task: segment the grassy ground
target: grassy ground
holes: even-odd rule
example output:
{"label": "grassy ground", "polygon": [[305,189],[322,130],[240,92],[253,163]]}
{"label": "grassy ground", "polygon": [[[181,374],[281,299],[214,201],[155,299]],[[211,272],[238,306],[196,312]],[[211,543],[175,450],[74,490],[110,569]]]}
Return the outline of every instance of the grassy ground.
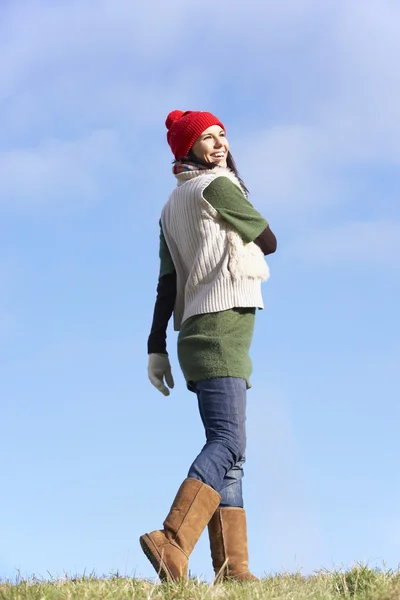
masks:
{"label": "grassy ground", "polygon": [[35,579],[12,582],[0,582],[0,600],[73,600],[77,599],[98,600],[243,600],[251,599],[268,600],[339,600],[347,598],[357,600],[400,600],[400,572],[388,572],[373,570],[361,565],[345,572],[321,572],[309,577],[305,577],[299,574],[291,575],[277,575],[265,578],[259,582],[243,585],[230,583],[210,585],[196,580],[189,580],[180,584],[159,584],[144,580],[122,577],[100,578],[90,577],[49,581],[39,581]]}

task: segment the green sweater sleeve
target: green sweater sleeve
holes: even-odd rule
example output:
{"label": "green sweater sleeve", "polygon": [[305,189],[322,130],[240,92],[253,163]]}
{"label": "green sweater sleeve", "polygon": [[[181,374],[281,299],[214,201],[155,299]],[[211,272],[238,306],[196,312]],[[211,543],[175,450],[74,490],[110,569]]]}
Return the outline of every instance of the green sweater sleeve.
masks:
{"label": "green sweater sleeve", "polygon": [[203,192],[204,198],[217,210],[221,217],[231,224],[238,232],[246,244],[253,241],[267,228],[268,223],[256,209],[250,203],[235,183],[225,176],[219,176],[208,185]]}
{"label": "green sweater sleeve", "polygon": [[169,250],[163,233],[162,226],[160,220],[160,231],[159,250],[160,266],[159,279],[165,275],[172,274],[175,272],[175,267]]}

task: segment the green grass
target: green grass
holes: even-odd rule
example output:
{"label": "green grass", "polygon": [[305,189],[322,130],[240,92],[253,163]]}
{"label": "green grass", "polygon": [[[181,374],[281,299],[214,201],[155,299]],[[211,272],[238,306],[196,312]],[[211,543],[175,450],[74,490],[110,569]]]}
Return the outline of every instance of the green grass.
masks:
{"label": "green grass", "polygon": [[140,579],[115,576],[108,578],[99,578],[92,576],[75,579],[63,579],[44,581],[34,578],[27,580],[20,579],[15,582],[0,582],[0,600],[73,600],[77,599],[98,600],[243,600],[251,599],[268,600],[339,600],[343,599],[360,600],[400,600],[400,572],[376,570],[363,565],[359,565],[348,571],[322,571],[308,577],[297,574],[288,574],[271,576],[254,583],[242,584],[227,583],[211,585],[193,579],[177,584],[160,584]]}

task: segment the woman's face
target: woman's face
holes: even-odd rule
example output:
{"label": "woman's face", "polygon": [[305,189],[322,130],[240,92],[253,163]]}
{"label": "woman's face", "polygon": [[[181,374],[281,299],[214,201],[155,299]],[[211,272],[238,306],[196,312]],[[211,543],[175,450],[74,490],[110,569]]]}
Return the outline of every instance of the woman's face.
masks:
{"label": "woman's face", "polygon": [[206,162],[215,163],[222,167],[227,167],[227,157],[229,149],[229,144],[224,131],[219,125],[213,125],[204,131],[199,137],[193,145],[192,150],[196,157]]}

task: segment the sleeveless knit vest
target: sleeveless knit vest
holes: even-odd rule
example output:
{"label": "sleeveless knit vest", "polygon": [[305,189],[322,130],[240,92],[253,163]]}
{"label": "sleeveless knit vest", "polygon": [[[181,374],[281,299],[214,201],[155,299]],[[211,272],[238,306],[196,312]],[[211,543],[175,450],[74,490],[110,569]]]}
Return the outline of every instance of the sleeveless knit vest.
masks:
{"label": "sleeveless knit vest", "polygon": [[177,273],[177,294],[174,311],[174,330],[179,331],[182,323],[190,317],[199,314],[222,311],[237,307],[249,307],[264,308],[261,290],[261,283],[269,278],[269,270],[262,252],[258,246],[252,242],[245,244],[235,229],[204,199],[203,190],[217,177],[228,177],[241,189],[240,184],[235,175],[228,169],[217,167],[211,170],[191,171],[177,174],[178,183],[162,211],[161,220],[163,232]]}

